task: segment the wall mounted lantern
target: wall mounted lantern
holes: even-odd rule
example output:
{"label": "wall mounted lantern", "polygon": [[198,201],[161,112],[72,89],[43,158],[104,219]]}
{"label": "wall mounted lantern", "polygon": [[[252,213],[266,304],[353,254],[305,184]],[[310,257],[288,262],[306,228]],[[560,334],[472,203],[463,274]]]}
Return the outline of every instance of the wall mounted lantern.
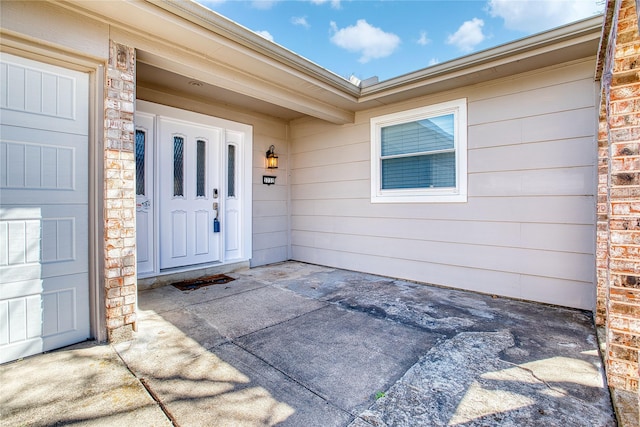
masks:
{"label": "wall mounted lantern", "polygon": [[277,169],[278,167],[278,156],[274,153],[274,149],[275,149],[274,145],[271,145],[267,151],[266,154],[267,168],[270,169]]}

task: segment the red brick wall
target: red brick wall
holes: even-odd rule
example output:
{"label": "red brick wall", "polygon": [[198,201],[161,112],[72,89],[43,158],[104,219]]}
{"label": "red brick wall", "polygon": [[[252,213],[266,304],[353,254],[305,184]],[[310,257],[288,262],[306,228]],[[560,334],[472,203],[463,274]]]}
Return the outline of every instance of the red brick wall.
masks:
{"label": "red brick wall", "polygon": [[135,172],[134,139],[135,65],[135,49],[110,41],[110,54],[105,85],[105,137],[104,170],[105,182],[104,207],[105,229],[105,296],[107,333],[110,343],[131,339],[136,323],[136,298],[137,294],[136,277],[135,224]]}
{"label": "red brick wall", "polygon": [[605,325],[607,333],[607,349],[605,357],[609,387],[632,391],[638,391],[640,335],[640,38],[635,0],[624,0],[620,2],[609,2],[608,7],[620,7],[614,12],[603,73],[603,103],[601,107],[599,142],[599,173],[597,249],[598,293],[596,316],[597,323]]}

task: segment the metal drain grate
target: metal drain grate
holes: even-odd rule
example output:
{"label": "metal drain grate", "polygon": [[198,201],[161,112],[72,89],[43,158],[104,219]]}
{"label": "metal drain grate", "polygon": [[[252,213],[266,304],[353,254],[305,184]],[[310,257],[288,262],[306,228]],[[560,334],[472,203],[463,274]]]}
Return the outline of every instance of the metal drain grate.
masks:
{"label": "metal drain grate", "polygon": [[172,283],[173,286],[182,291],[189,291],[212,285],[225,284],[236,279],[230,277],[223,274],[218,275],[209,276],[196,279],[187,280],[179,282]]}

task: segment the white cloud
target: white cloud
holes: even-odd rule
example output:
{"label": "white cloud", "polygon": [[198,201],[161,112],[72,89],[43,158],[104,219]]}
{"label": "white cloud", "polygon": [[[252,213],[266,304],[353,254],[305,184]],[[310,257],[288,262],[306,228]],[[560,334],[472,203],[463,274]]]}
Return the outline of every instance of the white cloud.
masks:
{"label": "white cloud", "polygon": [[256,31],[257,34],[268,40],[273,42],[274,40],[273,36],[267,31],[265,30],[261,30],[263,31]]}
{"label": "white cloud", "polygon": [[603,1],[595,0],[521,0],[517,1],[509,0],[489,0],[487,4],[488,13],[493,17],[499,17],[503,19],[506,28],[531,33],[559,26],[601,13],[603,9]]}
{"label": "white cloud", "polygon": [[431,40],[427,38],[427,34],[426,31],[420,31],[420,36],[418,40],[417,41],[418,44],[423,46],[426,45],[431,42]]}
{"label": "white cloud", "polygon": [[332,8],[336,9],[340,9],[341,7],[341,0],[310,0],[311,3],[317,5],[322,5],[326,3],[330,3]]}
{"label": "white cloud", "polygon": [[270,9],[271,9],[278,0],[255,0],[251,3],[253,8],[265,10]]}
{"label": "white cloud", "polygon": [[330,22],[331,28],[334,33],[331,39],[332,43],[351,52],[360,52],[361,56],[358,62],[365,63],[373,59],[386,57],[392,54],[399,45],[401,41],[399,37],[395,34],[385,32],[379,28],[371,26],[363,18],[357,21],[356,25],[339,29],[334,21]]}
{"label": "white cloud", "polygon": [[306,28],[309,28],[310,26],[311,25],[307,22],[306,17],[292,17],[291,20],[291,22],[293,25],[302,26]]}
{"label": "white cloud", "polygon": [[485,39],[485,36],[482,31],[482,27],[484,26],[484,21],[474,17],[472,20],[464,22],[456,32],[448,37],[446,43],[454,45],[464,52],[471,52],[475,47]]}
{"label": "white cloud", "polygon": [[428,64],[430,66],[436,65],[436,64],[440,63],[439,59],[437,58],[431,58]]}

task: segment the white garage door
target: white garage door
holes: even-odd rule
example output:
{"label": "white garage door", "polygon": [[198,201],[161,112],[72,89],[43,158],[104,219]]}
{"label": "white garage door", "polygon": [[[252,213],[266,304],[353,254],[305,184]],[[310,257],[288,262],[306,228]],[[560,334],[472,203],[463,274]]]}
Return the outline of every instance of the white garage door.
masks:
{"label": "white garage door", "polygon": [[81,341],[89,337],[88,244],[88,74],[3,54],[0,58],[0,363],[35,354]]}

